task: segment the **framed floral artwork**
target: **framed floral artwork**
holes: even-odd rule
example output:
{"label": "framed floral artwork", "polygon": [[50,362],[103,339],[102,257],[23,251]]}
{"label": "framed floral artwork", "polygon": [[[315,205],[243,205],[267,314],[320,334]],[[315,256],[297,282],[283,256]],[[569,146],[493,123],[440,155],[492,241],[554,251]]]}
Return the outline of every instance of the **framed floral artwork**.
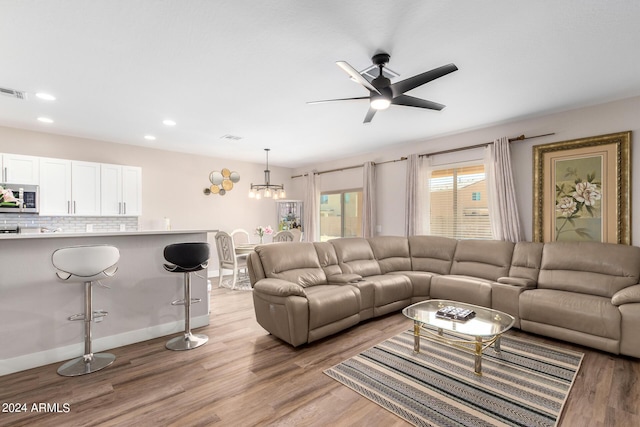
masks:
{"label": "framed floral artwork", "polygon": [[533,241],[539,242],[562,241],[588,241],[631,244],[630,159],[631,131],[533,146],[534,183],[533,196]]}

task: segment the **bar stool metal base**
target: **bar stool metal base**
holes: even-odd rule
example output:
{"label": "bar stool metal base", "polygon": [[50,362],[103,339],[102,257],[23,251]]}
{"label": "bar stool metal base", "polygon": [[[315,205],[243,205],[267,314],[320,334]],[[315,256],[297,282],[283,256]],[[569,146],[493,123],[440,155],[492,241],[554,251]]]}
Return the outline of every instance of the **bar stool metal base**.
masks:
{"label": "bar stool metal base", "polygon": [[116,357],[110,353],[97,353],[88,357],[82,356],[68,361],[58,368],[57,373],[62,376],[73,377],[92,373],[102,369],[112,364]]}
{"label": "bar stool metal base", "polygon": [[201,334],[193,334],[189,332],[174,338],[168,341],[165,345],[167,349],[178,351],[186,350],[190,350],[196,348],[205,344],[209,340],[208,336]]}

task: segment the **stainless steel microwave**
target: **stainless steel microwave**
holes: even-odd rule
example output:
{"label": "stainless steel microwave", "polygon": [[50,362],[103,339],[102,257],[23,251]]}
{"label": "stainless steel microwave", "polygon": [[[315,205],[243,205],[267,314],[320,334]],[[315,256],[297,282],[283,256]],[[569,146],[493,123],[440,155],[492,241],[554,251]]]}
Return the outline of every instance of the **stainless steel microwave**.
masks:
{"label": "stainless steel microwave", "polygon": [[13,194],[13,198],[17,201],[7,201],[5,196],[0,202],[0,213],[39,213],[39,187],[35,185],[8,184],[0,184],[4,191],[9,191]]}

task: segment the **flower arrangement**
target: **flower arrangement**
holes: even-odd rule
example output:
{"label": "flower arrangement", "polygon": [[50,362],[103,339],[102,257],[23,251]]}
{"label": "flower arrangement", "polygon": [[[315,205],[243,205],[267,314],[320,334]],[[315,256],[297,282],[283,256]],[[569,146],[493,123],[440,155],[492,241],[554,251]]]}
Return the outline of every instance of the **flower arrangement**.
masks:
{"label": "flower arrangement", "polygon": [[[590,234],[588,229],[581,227],[576,227],[575,220],[587,214],[591,217],[599,217],[601,208],[599,202],[602,198],[601,182],[597,181],[595,172],[586,175],[586,181],[579,177],[576,169],[568,168],[565,177],[575,176],[573,185],[562,183],[560,185],[556,184],[556,211],[558,220],[563,219],[562,223],[556,226],[556,240],[561,233],[568,232],[573,232],[585,239],[591,240],[594,238]],[[575,228],[563,230],[569,222]]]}
{"label": "flower arrangement", "polygon": [[256,227],[255,231],[255,235],[259,236],[260,242],[261,243],[263,243],[263,239],[264,235],[270,235],[274,232],[270,225],[269,225],[265,227],[261,226]]}
{"label": "flower arrangement", "polygon": [[0,187],[0,205],[9,206],[15,206],[19,204],[20,200],[16,198],[15,197],[12,190],[10,189],[4,189],[1,185]]}

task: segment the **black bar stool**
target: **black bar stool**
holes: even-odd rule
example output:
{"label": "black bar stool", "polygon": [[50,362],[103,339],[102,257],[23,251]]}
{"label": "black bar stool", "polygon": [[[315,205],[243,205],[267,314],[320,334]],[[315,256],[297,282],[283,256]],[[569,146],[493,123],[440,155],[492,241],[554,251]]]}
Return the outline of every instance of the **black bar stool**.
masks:
{"label": "black bar stool", "polygon": [[177,273],[184,273],[184,299],[173,301],[171,305],[184,305],[185,309],[185,328],[183,336],[176,337],[170,340],[166,343],[166,347],[171,350],[188,350],[196,348],[204,344],[208,341],[208,336],[201,334],[192,334],[190,328],[190,314],[191,304],[201,302],[201,298],[191,298],[191,273],[202,270],[207,268],[210,251],[209,244],[202,242],[195,242],[191,243],[180,243],[168,245],[164,249],[164,258],[170,264],[164,264],[164,267],[167,271]]}
{"label": "black bar stool", "polygon": [[79,246],[63,248],[54,251],[52,255],[52,264],[57,270],[56,275],[62,280],[75,283],[80,282],[84,283],[84,313],[77,314],[70,316],[68,320],[84,320],[84,355],[69,361],[62,365],[57,371],[61,376],[77,376],[95,372],[108,366],[116,359],[112,353],[92,353],[92,323],[94,319],[106,316],[107,312],[103,310],[93,310],[92,299],[92,290],[93,282],[115,276],[120,255],[118,248],[107,245],[98,245],[96,246]]}

